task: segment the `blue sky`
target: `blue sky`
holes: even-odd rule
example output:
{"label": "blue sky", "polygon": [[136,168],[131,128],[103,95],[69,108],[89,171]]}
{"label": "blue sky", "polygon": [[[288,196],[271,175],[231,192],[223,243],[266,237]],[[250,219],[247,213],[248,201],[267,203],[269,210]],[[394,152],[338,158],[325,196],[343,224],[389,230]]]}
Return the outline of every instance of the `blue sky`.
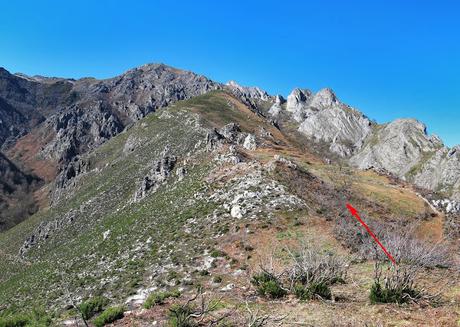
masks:
{"label": "blue sky", "polygon": [[427,124],[430,132],[440,135],[448,145],[460,144],[460,1],[433,0],[375,1],[289,1],[134,1],[12,1],[0,0],[0,65],[13,72],[69,77],[92,76],[102,78],[114,76],[130,68],[149,62],[161,62],[203,74],[215,80],[223,82],[233,79],[244,85],[257,85],[271,93],[287,95],[293,87],[303,87],[315,90],[325,87],[333,88],[341,100],[361,110],[371,118],[383,122],[399,117],[416,117]]}

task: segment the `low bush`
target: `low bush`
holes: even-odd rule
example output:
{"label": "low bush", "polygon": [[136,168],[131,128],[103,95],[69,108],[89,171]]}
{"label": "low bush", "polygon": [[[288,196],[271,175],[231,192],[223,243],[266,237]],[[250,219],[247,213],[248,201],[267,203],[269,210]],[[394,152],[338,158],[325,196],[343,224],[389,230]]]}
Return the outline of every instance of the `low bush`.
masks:
{"label": "low bush", "polygon": [[14,315],[7,316],[3,317],[0,317],[0,327],[22,327],[27,325],[30,321],[30,317],[26,315],[22,314],[16,314]]}
{"label": "low bush", "polygon": [[82,315],[82,316],[85,320],[89,320],[90,319],[96,314],[103,311],[104,308],[108,303],[109,302],[107,298],[100,296],[95,296],[81,303],[78,307],[78,309]]}
{"label": "low bush", "polygon": [[385,274],[382,273],[382,265],[378,262],[375,266],[375,270],[374,283],[371,288],[370,295],[371,303],[397,303],[399,304],[411,302],[416,302],[423,297],[421,292],[417,290],[415,285],[416,271],[411,267],[393,267],[385,272]]}
{"label": "low bush", "polygon": [[308,246],[304,245],[297,251],[288,250],[289,253],[293,262],[292,266],[289,270],[289,277],[291,281],[291,285],[299,284],[306,285],[321,284],[328,285],[332,285],[336,283],[345,281],[348,267],[348,262],[344,259],[330,252],[321,253],[311,249]]}
{"label": "low bush", "polygon": [[287,292],[282,286],[282,284],[279,278],[273,274],[266,271],[261,272],[253,276],[251,282],[256,288],[259,295],[274,299],[281,298],[285,296]]}
{"label": "low bush", "polygon": [[306,286],[301,284],[294,285],[294,293],[297,298],[303,301],[309,300],[315,297],[319,297],[319,298],[328,300],[332,299],[332,294],[330,288],[327,284],[323,283],[312,283]]}
{"label": "low bush", "polygon": [[21,327],[25,326],[42,327],[50,326],[52,321],[50,316],[42,309],[34,309],[28,313],[7,313],[3,315],[0,315],[0,327]]}
{"label": "low bush", "polygon": [[165,292],[159,292],[151,293],[147,298],[144,303],[144,308],[149,309],[156,305],[160,305],[163,304],[166,299],[171,298],[176,298],[180,296],[180,292],[178,291],[169,291]]}
{"label": "low bush", "polygon": [[[398,224],[383,223],[370,218],[366,217],[366,222],[378,237],[399,264],[407,264],[430,268],[440,267],[446,268],[452,266],[452,259],[448,247],[442,244],[431,244],[417,238],[415,231],[415,227]],[[375,246],[375,241],[368,234],[361,225],[356,222],[354,218],[347,216],[343,216],[336,221],[335,232],[339,239],[353,251],[370,260],[387,260],[385,253]]]}
{"label": "low bush", "polygon": [[168,325],[171,327],[195,327],[196,325],[191,316],[194,311],[190,304],[181,305],[179,304],[175,304],[170,307],[168,317]]}
{"label": "low bush", "polygon": [[102,327],[106,325],[107,324],[111,323],[124,317],[124,313],[125,309],[123,306],[115,306],[109,308],[102,312],[99,316],[95,318],[94,323],[95,327]]}

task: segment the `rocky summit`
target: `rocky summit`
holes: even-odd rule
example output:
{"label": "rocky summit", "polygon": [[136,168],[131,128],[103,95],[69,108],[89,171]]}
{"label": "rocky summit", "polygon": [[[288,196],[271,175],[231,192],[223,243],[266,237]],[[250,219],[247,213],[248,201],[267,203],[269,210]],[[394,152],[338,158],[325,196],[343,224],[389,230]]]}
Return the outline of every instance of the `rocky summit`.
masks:
{"label": "rocky summit", "polygon": [[[459,274],[460,218],[460,147],[447,148],[438,136],[428,135],[424,124],[415,119],[399,119],[381,125],[341,100],[329,87],[316,92],[296,87],[287,97],[272,95],[259,88],[242,86],[233,81],[223,84],[194,73],[159,64],[147,64],[110,79],[72,79],[14,74],[0,68],[0,326],[102,326],[109,323],[115,326],[365,326],[426,325],[453,326],[460,310]],[[393,256],[395,266],[346,208],[351,203]]]}

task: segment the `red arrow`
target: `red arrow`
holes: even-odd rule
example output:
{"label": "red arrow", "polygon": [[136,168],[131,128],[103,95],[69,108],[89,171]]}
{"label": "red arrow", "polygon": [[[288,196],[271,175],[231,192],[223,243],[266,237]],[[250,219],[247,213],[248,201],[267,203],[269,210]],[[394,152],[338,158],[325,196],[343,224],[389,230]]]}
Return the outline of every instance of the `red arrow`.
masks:
{"label": "red arrow", "polygon": [[369,234],[376,242],[382,249],[384,252],[392,262],[395,266],[396,265],[396,261],[395,260],[392,256],[381,243],[365,222],[361,219],[357,211],[354,207],[347,203],[346,206],[352,215],[362,224]]}

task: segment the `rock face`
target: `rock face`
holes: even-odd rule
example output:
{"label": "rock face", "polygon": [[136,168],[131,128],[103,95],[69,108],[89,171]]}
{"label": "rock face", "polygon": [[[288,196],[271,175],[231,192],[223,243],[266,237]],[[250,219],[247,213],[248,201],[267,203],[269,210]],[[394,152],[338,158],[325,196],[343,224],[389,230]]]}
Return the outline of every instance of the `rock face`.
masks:
{"label": "rock face", "polygon": [[88,172],[91,168],[91,164],[88,159],[77,156],[73,158],[71,162],[67,163],[63,169],[56,178],[54,184],[53,192],[51,198],[51,204],[56,203],[63,195],[65,190],[75,185],[81,175]]}
{"label": "rock face", "polygon": [[460,147],[457,146],[451,149],[443,147],[435,152],[427,161],[421,164],[419,169],[415,172],[415,175],[412,180],[416,184],[427,189],[441,191],[447,194],[452,194],[452,198],[460,202]]}
{"label": "rock face", "polygon": [[304,89],[294,89],[288,97],[286,110],[291,113],[294,120],[300,123],[299,131],[308,137],[313,140],[330,144],[329,149],[333,152],[345,157],[349,156],[362,146],[363,141],[372,130],[372,125],[371,121],[358,111],[340,102],[331,89],[323,89],[314,95],[311,91]]}
{"label": "rock face", "polygon": [[243,102],[249,106],[254,109],[258,109],[259,103],[263,101],[267,102],[273,99],[267,92],[257,87],[244,87],[240,85],[234,81],[229,81],[225,86],[238,98]]}
{"label": "rock face", "polygon": [[403,179],[414,183],[419,186],[430,190],[443,192],[456,199],[460,199],[460,158],[459,147],[448,149],[437,136],[427,134],[425,125],[414,119],[398,119],[388,124],[380,126],[368,137],[363,148],[349,160],[352,164],[362,169],[376,168],[385,170]]}
{"label": "rock face", "polygon": [[3,68],[0,68],[0,146],[4,149],[12,144],[19,137],[30,131],[34,127],[46,119],[50,115],[58,110],[60,106],[70,102],[69,95],[73,84],[73,80],[69,80],[53,78],[36,78],[26,77],[25,75],[11,74]]}
{"label": "rock face", "polygon": [[78,80],[54,79],[13,75],[2,69],[0,73],[0,144],[5,143],[10,144],[14,138],[20,136],[39,124],[43,130],[53,129],[56,133],[55,137],[47,143],[41,154],[58,161],[70,161],[73,156],[83,153],[97,146],[122,131],[124,127],[151,112],[177,101],[187,99],[222,87],[221,85],[194,73],[180,70],[160,64],[149,64],[130,70],[119,76],[105,80],[86,78]]}
{"label": "rock face", "polygon": [[271,116],[276,117],[278,116],[282,109],[282,105],[286,102],[284,98],[280,95],[277,95],[275,98],[275,102],[270,108],[268,112]]}
{"label": "rock face", "polygon": [[432,154],[438,149],[442,147],[442,143],[435,137],[429,137],[426,133],[426,127],[421,123],[412,119],[398,119],[388,124],[376,129],[375,133],[368,139],[365,145],[350,161],[361,169],[376,168],[382,168],[400,177],[404,176],[426,156]]}
{"label": "rock face", "polygon": [[152,163],[152,167],[148,174],[143,178],[138,189],[135,193],[133,199],[134,202],[139,202],[149,194],[154,192],[164,183],[171,173],[176,163],[176,157],[168,154],[169,150],[165,149],[162,154],[160,160],[156,160]]}

